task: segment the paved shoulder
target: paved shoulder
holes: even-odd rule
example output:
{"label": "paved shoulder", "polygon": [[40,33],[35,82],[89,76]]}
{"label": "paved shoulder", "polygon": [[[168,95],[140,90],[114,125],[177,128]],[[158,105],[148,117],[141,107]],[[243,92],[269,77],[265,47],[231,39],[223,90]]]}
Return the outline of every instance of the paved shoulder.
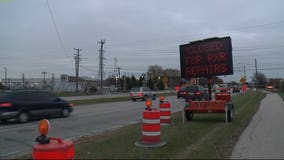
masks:
{"label": "paved shoulder", "polygon": [[258,111],[253,118],[249,125],[242,134],[239,141],[235,147],[233,152],[231,158],[236,159],[244,158],[245,159],[273,159],[275,158],[280,159],[284,159],[284,103],[279,95],[275,93],[269,93],[262,101],[260,107]]}

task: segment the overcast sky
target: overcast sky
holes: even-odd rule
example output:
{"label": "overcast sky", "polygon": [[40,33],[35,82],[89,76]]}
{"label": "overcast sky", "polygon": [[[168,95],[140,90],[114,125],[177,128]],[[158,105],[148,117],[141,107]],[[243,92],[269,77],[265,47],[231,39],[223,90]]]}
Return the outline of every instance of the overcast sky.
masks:
{"label": "overcast sky", "polygon": [[106,42],[104,46],[105,51],[104,70],[107,76],[114,73],[115,59],[117,59],[116,67],[121,67],[121,73],[134,74],[138,75],[146,71],[149,65],[159,65],[165,68],[180,69],[179,52],[179,45],[194,41],[212,37],[221,37],[230,36],[232,40],[233,52],[234,76],[220,76],[226,81],[234,80],[238,81],[244,74],[242,67],[246,65],[246,76],[250,79],[254,70],[254,59],[257,59],[259,71],[263,73],[269,78],[284,78],[284,31],[284,0],[240,0],[236,1],[218,0],[95,0],[0,0],[0,17],[1,21],[0,30],[0,78],[4,78],[4,67],[8,67],[8,76],[21,78],[23,72],[27,78],[42,76],[41,72],[46,71],[49,78],[53,72],[58,77],[62,74],[75,75],[74,48],[82,48],[82,58],[80,72],[80,76],[98,76],[99,62],[98,58],[99,42],[103,38]]}

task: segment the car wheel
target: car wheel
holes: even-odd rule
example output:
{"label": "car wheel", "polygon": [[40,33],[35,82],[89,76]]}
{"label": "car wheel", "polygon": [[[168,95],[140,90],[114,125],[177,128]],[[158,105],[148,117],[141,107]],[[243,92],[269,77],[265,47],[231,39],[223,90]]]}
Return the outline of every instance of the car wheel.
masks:
{"label": "car wheel", "polygon": [[29,121],[29,117],[30,118],[28,113],[26,112],[21,112],[18,116],[18,121],[21,123],[25,123]]}
{"label": "car wheel", "polygon": [[137,99],[132,99],[133,102],[137,101],[135,100]]}
{"label": "car wheel", "polygon": [[147,100],[147,96],[146,95],[143,97],[143,101]]}
{"label": "car wheel", "polygon": [[155,100],[156,99],[156,95],[155,94],[152,98],[152,100]]}
{"label": "car wheel", "polygon": [[187,97],[185,97],[185,102],[189,102],[191,100]]}
{"label": "car wheel", "polygon": [[190,121],[193,119],[193,112],[191,111],[186,111],[185,114],[187,120]]}
{"label": "car wheel", "polygon": [[1,119],[2,124],[3,123],[7,123],[8,119]]}
{"label": "car wheel", "polygon": [[177,96],[178,100],[180,97],[181,96]]}
{"label": "car wheel", "polygon": [[62,117],[69,117],[70,113],[68,109],[66,108],[62,108],[61,113]]}

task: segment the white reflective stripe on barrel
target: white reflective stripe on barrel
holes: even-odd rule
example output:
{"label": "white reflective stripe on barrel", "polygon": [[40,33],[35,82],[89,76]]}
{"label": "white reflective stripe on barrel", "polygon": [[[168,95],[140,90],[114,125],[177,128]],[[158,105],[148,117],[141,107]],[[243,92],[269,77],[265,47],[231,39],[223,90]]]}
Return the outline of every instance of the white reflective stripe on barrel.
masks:
{"label": "white reflective stripe on barrel", "polygon": [[143,119],[142,121],[143,123],[152,124],[159,124],[160,123],[160,119]]}
{"label": "white reflective stripe on barrel", "polygon": [[170,116],[160,116],[160,119],[170,119],[172,117]]}
{"label": "white reflective stripe on barrel", "polygon": [[160,111],[170,111],[170,108],[160,108]]}
{"label": "white reflective stripe on barrel", "polygon": [[147,136],[158,136],[162,133],[160,131],[158,132],[152,132],[142,131],[142,135]]}

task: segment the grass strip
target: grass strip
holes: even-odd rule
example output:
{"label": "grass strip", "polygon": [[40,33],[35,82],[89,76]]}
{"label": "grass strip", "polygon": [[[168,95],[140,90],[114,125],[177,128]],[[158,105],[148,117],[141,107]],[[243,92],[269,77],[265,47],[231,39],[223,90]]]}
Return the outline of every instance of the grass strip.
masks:
{"label": "grass strip", "polygon": [[232,150],[240,135],[249,123],[252,117],[258,109],[260,102],[265,96],[263,93],[251,92],[246,93],[248,94],[233,96],[232,101],[234,104],[234,109],[235,115],[232,123],[225,124],[225,114],[195,114],[193,120],[193,121],[182,123],[182,112],[172,115],[172,121],[176,124],[169,126],[163,126],[161,138],[167,142],[166,146],[158,148],[140,148],[135,146],[134,143],[140,139],[142,133],[141,128],[141,124],[133,125],[118,129],[111,132],[107,132],[84,139],[79,140],[75,144],[75,159],[174,159],[179,158],[189,159],[222,158],[230,158]]}
{"label": "grass strip", "polygon": [[284,102],[284,92],[278,92],[278,93]]}
{"label": "grass strip", "polygon": [[114,97],[112,98],[105,98],[91,99],[75,100],[69,101],[72,103],[76,105],[89,104],[96,104],[100,103],[113,102],[128,101],[131,99],[128,97]]}

